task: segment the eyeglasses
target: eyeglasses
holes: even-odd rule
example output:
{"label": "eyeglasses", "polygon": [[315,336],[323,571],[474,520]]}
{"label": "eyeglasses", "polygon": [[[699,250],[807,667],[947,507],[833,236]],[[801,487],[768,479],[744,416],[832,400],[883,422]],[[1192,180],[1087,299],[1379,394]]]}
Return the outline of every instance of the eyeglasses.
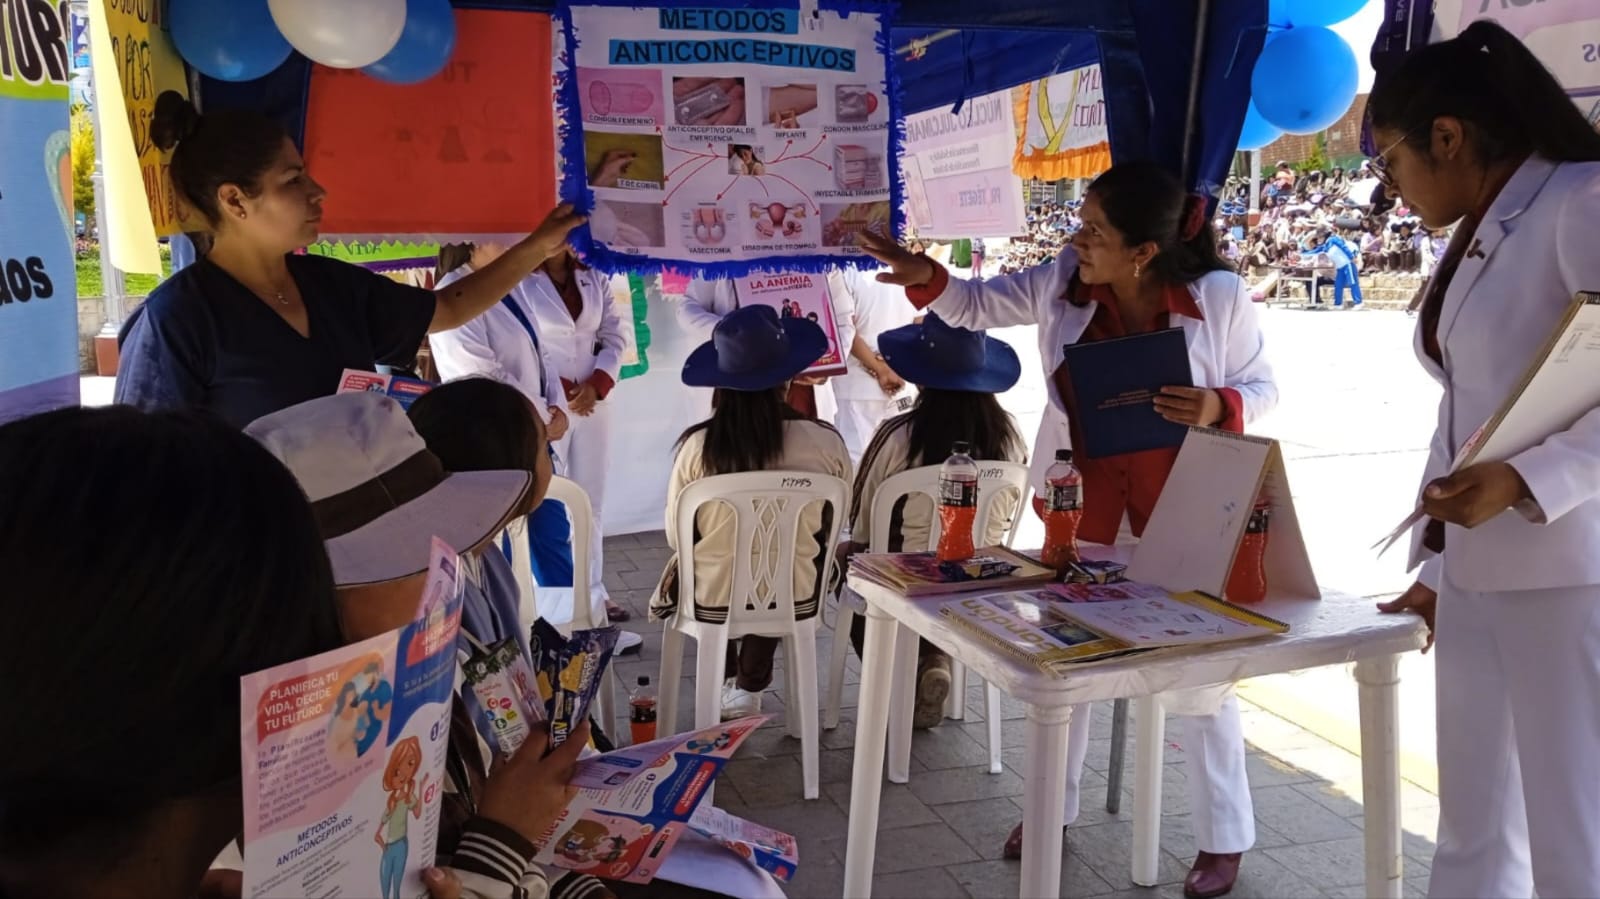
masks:
{"label": "eyeglasses", "polygon": [[1393,187],[1395,183],[1393,174],[1389,168],[1388,154],[1409,139],[1418,129],[1414,127],[1378,153],[1371,161],[1371,168],[1375,177],[1385,187]]}

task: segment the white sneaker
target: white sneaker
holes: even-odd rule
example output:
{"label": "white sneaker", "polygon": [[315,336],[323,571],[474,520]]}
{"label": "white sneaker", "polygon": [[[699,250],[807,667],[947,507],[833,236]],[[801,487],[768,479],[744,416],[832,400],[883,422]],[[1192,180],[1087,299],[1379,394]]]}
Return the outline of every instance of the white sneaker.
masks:
{"label": "white sneaker", "polygon": [[618,655],[638,650],[643,641],[641,635],[627,630],[620,630],[613,652]]}
{"label": "white sneaker", "polygon": [[762,694],[758,692],[754,693],[745,691],[737,686],[736,679],[730,678],[724,682],[721,700],[721,720],[726,721],[759,714],[761,710]]}

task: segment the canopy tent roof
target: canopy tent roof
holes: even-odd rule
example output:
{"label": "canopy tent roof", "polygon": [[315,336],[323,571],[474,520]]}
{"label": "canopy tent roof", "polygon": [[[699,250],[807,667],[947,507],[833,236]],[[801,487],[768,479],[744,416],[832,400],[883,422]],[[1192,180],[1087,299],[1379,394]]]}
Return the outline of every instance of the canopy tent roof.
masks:
{"label": "canopy tent roof", "polygon": [[[958,105],[966,99],[1097,62],[1101,63],[1113,157],[1120,161],[1148,157],[1182,174],[1190,185],[1209,194],[1225,179],[1248,106],[1251,71],[1266,36],[1267,0],[952,0],[905,0],[896,13],[894,35],[907,113]],[[231,84],[202,77],[201,98],[208,106],[256,108],[281,118],[298,141],[302,140],[310,63],[294,53],[276,72],[255,81]],[[452,0],[455,7],[550,12],[555,6],[550,0]]]}

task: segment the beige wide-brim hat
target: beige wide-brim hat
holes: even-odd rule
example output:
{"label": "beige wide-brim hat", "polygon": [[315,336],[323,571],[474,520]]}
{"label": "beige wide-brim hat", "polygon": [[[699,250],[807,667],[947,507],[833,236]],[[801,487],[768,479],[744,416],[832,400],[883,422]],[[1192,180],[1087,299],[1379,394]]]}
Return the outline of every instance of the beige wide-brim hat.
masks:
{"label": "beige wide-brim hat", "polygon": [[448,473],[419,436],[401,406],[389,397],[367,392],[352,392],[319,398],[272,413],[252,423],[245,432],[263,445],[293,473],[312,504],[338,586],[361,586],[419,574],[428,568],[431,540],[436,536],[460,553],[471,552],[498,534],[520,512],[533,485],[533,475],[525,471],[488,471]]}

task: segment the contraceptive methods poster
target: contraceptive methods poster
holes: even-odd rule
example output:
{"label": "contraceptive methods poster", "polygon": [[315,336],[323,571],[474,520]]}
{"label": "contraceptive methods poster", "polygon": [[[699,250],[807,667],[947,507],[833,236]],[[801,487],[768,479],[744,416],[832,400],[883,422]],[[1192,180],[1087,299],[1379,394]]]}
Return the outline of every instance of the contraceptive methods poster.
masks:
{"label": "contraceptive methods poster", "polygon": [[864,258],[856,237],[865,228],[898,229],[900,200],[895,98],[888,60],[888,25],[882,7],[825,3],[819,7],[627,6],[594,3],[561,5],[569,66],[558,94],[564,126],[562,197],[591,216],[574,241],[589,263],[608,271],[671,268],[707,277],[736,276],[758,269],[817,270]]}
{"label": "contraceptive methods poster", "polygon": [[954,239],[1016,236],[1026,233],[1021,179],[1011,171],[1015,140],[1009,91],[1003,90],[965,101],[959,114],[943,108],[908,116],[903,160],[910,224],[919,237]]}

